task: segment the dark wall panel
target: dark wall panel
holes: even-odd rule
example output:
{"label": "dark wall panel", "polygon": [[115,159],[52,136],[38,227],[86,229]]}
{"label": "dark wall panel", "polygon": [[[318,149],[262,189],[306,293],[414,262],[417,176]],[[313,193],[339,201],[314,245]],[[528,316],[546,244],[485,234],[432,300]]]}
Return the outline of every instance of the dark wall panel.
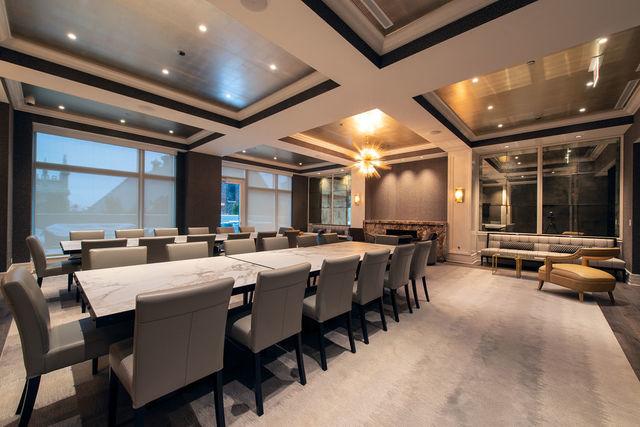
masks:
{"label": "dark wall panel", "polygon": [[[640,244],[638,236],[640,230],[636,225],[640,213],[637,208],[638,199],[640,190],[640,184],[637,176],[634,177],[634,169],[638,169],[640,166],[635,157],[635,152],[640,142],[640,110],[638,110],[634,117],[634,123],[627,131],[624,136],[623,141],[623,219],[621,227],[621,232],[623,240],[623,255],[627,265],[627,269],[636,274],[640,274],[640,266],[634,266],[634,261],[640,257],[640,251],[636,251],[635,247]],[[634,243],[634,234],[637,235]]]}
{"label": "dark wall panel", "polygon": [[186,232],[186,227],[201,226],[208,226],[213,232],[220,222],[221,206],[221,177],[222,159],[217,156],[212,156],[200,153],[189,152],[180,156],[178,164],[183,170],[178,172],[178,210],[177,214],[178,224],[182,232]]}
{"label": "dark wall panel", "polygon": [[308,207],[308,200],[309,182],[308,177],[300,175],[293,175],[292,180],[292,203],[291,226],[299,230],[307,231]]}
{"label": "dark wall panel", "polygon": [[626,241],[625,245],[628,245],[632,247],[632,265],[631,272],[635,274],[640,274],[640,236],[638,235],[640,230],[640,142],[633,145],[633,160],[634,164],[633,173],[633,205],[632,209],[633,213],[632,224],[632,229],[637,231],[631,235],[631,242]]}
{"label": "dark wall panel", "polygon": [[392,220],[422,220],[447,221],[447,173],[448,163],[446,157],[437,158],[399,164],[394,164],[390,170],[381,171],[381,178],[370,178],[366,180],[366,196],[365,219]]}
{"label": "dark wall panel", "polygon": [[29,261],[30,257],[25,241],[26,237],[31,233],[32,179],[33,145],[33,122],[30,114],[16,111],[14,115],[13,178],[13,213],[12,254],[14,263],[25,262]]}
{"label": "dark wall panel", "polygon": [[11,254],[11,249],[12,197],[12,148],[13,140],[12,135],[13,121],[13,112],[8,103],[1,103],[0,106],[0,272],[6,270],[10,264]]}

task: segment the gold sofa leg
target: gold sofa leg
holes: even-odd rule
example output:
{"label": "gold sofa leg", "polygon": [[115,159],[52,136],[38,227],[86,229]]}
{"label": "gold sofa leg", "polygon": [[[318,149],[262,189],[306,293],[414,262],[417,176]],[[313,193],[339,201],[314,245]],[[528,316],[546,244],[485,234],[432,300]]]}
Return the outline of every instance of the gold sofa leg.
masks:
{"label": "gold sofa leg", "polygon": [[613,294],[613,292],[611,291],[609,291],[608,294],[612,305],[615,305],[615,300]]}
{"label": "gold sofa leg", "polygon": [[544,280],[539,280],[539,285],[538,290],[541,290],[543,286],[544,282]]}
{"label": "gold sofa leg", "polygon": [[584,292],[579,292],[579,300],[580,302],[584,302]]}

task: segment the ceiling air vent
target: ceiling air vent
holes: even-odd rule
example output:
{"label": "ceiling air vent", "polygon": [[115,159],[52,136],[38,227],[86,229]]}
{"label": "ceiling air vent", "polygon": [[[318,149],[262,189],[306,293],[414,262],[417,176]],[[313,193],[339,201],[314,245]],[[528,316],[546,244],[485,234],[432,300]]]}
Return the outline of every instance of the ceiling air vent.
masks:
{"label": "ceiling air vent", "polygon": [[360,0],[360,3],[369,11],[385,30],[393,26],[393,22],[391,20],[386,14],[374,0]]}
{"label": "ceiling air vent", "polygon": [[640,79],[636,79],[628,82],[623,91],[616,104],[614,108],[618,110],[625,108],[626,105],[633,94],[640,81]]}

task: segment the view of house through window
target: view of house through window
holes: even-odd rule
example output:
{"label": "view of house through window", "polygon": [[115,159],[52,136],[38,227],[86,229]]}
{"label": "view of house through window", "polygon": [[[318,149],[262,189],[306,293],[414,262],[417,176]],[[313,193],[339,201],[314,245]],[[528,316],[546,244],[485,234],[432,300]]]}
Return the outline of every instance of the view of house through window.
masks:
{"label": "view of house through window", "polygon": [[313,224],[340,225],[350,225],[351,221],[351,175],[339,175],[309,179],[309,222]]}
{"label": "view of house through window", "polygon": [[175,156],[167,154],[37,132],[35,140],[35,161],[33,215],[33,233],[41,239],[48,255],[60,254],[59,241],[68,239],[70,230],[103,229],[108,237],[114,237],[114,230],[122,228],[146,228],[175,226]]}

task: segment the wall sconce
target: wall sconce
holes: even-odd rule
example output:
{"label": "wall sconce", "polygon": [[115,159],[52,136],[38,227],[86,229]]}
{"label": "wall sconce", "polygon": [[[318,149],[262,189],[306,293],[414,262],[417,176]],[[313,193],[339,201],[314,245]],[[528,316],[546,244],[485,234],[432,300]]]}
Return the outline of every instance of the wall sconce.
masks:
{"label": "wall sconce", "polygon": [[361,200],[360,194],[355,194],[354,197],[354,204],[359,207]]}
{"label": "wall sconce", "polygon": [[454,199],[456,203],[463,203],[464,201],[464,188],[460,187],[454,189]]}

